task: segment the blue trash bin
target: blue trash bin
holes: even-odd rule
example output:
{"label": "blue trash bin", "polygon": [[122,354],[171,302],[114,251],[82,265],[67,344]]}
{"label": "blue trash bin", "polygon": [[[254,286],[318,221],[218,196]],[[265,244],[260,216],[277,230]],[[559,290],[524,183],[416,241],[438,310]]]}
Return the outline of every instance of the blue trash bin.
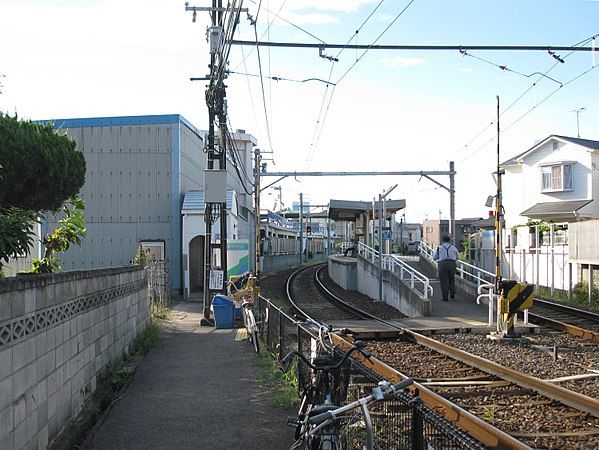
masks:
{"label": "blue trash bin", "polygon": [[212,304],[213,308],[215,321],[215,325],[217,329],[227,329],[234,328],[234,320],[235,310],[234,305],[232,301],[226,297],[221,295],[216,295],[213,300]]}

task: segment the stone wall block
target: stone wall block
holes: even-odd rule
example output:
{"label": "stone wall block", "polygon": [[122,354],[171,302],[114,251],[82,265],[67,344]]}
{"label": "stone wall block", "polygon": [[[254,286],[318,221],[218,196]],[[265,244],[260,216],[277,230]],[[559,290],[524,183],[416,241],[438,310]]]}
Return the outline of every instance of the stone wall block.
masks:
{"label": "stone wall block", "polygon": [[37,336],[35,336],[25,340],[25,360],[27,364],[31,363],[32,362],[36,359],[37,355]]}
{"label": "stone wall block", "polygon": [[14,409],[13,405],[11,405],[5,409],[0,411],[0,439],[5,437],[13,431],[15,425],[14,420]]}
{"label": "stone wall block", "polygon": [[12,374],[14,369],[13,362],[13,347],[9,347],[0,351],[0,381],[8,377]]}
{"label": "stone wall block", "polygon": [[25,314],[35,312],[37,308],[37,302],[36,304],[37,297],[36,293],[37,289],[28,289],[23,292],[24,306],[24,310]]}
{"label": "stone wall block", "polygon": [[48,425],[44,425],[40,430],[37,437],[37,448],[39,449],[43,449],[47,448],[49,442],[48,437]]}
{"label": "stone wall block", "polygon": [[24,315],[25,311],[25,307],[24,298],[25,296],[24,291],[18,291],[11,294],[10,298],[11,304],[11,318],[16,318]]}
{"label": "stone wall block", "polygon": [[37,411],[32,412],[27,415],[26,423],[27,443],[34,439],[36,439],[35,445],[37,442],[38,422],[37,417]]}
{"label": "stone wall block", "polygon": [[11,298],[7,295],[0,295],[0,322],[3,322],[9,320],[13,317],[12,314],[12,303]]}
{"label": "stone wall block", "polygon": [[24,420],[16,426],[14,433],[14,445],[16,449],[21,449],[25,447],[27,443],[27,437],[26,420]]}
{"label": "stone wall block", "polygon": [[5,409],[12,405],[13,399],[13,385],[11,376],[4,379],[4,380],[0,381],[0,411]]}

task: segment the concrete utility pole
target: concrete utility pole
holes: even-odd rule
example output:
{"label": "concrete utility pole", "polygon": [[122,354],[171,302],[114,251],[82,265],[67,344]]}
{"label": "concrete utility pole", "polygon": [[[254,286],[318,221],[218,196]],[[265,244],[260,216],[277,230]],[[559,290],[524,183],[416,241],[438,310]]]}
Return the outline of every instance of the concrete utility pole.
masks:
{"label": "concrete utility pole", "polygon": [[[223,7],[222,0],[212,0],[212,7],[194,7],[185,2],[185,10],[193,13],[192,22],[196,21],[197,12],[210,12],[211,24],[207,31],[210,55],[210,75],[204,79],[209,81],[205,94],[209,121],[208,125],[207,154],[207,166],[205,172],[205,221],[206,225],[204,247],[205,251],[204,260],[203,325],[212,325],[210,306],[213,293],[224,291],[224,280],[227,276],[227,189],[227,141],[229,137],[227,126],[226,89],[224,81],[226,75],[227,57],[231,44],[225,40],[225,36],[233,36],[242,8]],[[213,225],[218,219],[220,223],[220,238],[218,242],[213,242]],[[225,11],[237,18],[224,24]],[[220,262],[219,267],[213,266],[215,251],[218,251]],[[218,146],[215,126],[216,120],[218,124]]]}
{"label": "concrete utility pole", "polygon": [[299,263],[302,265],[304,261],[303,256],[304,245],[303,244],[303,193],[300,193],[300,202],[299,221],[300,219],[299,225],[300,231],[299,229],[300,249],[300,254]]}

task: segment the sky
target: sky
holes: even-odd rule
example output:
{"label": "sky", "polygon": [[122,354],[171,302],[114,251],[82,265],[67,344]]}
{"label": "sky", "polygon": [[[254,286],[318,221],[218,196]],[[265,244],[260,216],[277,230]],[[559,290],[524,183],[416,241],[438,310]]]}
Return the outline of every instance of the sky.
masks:
{"label": "sky", "polygon": [[[564,64],[545,52],[469,51],[401,51],[325,50],[325,55],[338,56],[338,63],[319,57],[318,49],[260,48],[262,75],[298,80],[317,77],[337,84],[264,80],[264,99],[260,81],[259,69],[256,47],[234,47],[230,55],[227,97],[231,126],[256,135],[260,149],[273,152],[268,171],[357,171],[448,170],[450,161],[455,161],[457,217],[486,217],[485,199],[495,191],[492,174],[496,159],[496,96],[500,97],[500,159],[505,160],[552,134],[577,137],[576,109],[585,108],[580,114],[580,137],[599,140],[599,75],[590,52],[557,52]],[[200,129],[207,129],[207,110],[204,99],[205,82],[189,82],[189,78],[208,74],[209,53],[204,34],[210,18],[199,13],[195,24],[179,0],[0,0],[0,110],[23,118],[40,119],[180,113]],[[400,0],[262,0],[255,32],[264,40],[285,42],[370,44],[380,36],[377,44],[446,45],[576,45],[599,33],[599,1],[593,0]],[[449,195],[428,179],[412,176],[380,177],[290,178],[280,183],[284,205],[290,207],[302,192],[311,204],[326,204],[330,198],[368,200],[398,183],[390,198],[406,200],[405,218],[410,222],[449,216]],[[254,40],[254,28],[243,14],[235,38]],[[272,209],[279,192],[270,189],[263,192],[263,205]],[[260,1],[245,0],[244,5],[255,18]],[[203,0],[191,5],[207,6],[212,2]],[[436,179],[448,185],[447,176]]]}

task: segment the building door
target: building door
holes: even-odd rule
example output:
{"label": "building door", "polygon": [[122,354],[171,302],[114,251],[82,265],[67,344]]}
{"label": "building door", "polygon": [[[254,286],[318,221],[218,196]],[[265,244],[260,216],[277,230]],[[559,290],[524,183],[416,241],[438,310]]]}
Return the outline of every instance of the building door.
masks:
{"label": "building door", "polygon": [[189,279],[190,293],[199,292],[203,292],[203,284],[204,278],[203,274],[204,264],[204,236],[196,236],[189,242]]}

